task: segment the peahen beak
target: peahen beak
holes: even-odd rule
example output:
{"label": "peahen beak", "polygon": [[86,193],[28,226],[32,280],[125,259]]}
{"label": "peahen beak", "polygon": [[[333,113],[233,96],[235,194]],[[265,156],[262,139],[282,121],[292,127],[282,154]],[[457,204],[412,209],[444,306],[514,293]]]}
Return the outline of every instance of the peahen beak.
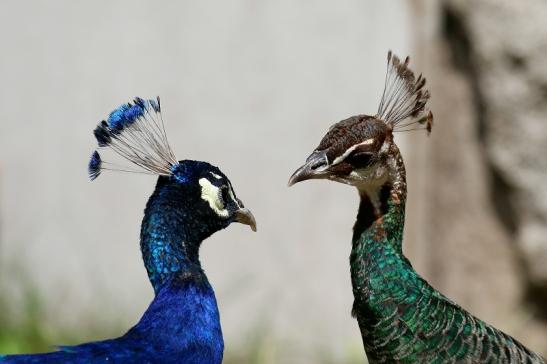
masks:
{"label": "peahen beak", "polygon": [[297,183],[305,180],[314,179],[318,179],[327,178],[328,172],[326,171],[327,165],[327,160],[326,156],[324,152],[315,152],[310,155],[306,161],[306,163],[299,168],[293,173],[288,182],[289,187]]}
{"label": "peahen beak", "polygon": [[247,225],[249,225],[251,229],[255,232],[257,231],[256,222],[256,221],[253,215],[249,209],[245,208],[239,208],[241,209],[236,210],[234,214],[234,220],[240,223]]}

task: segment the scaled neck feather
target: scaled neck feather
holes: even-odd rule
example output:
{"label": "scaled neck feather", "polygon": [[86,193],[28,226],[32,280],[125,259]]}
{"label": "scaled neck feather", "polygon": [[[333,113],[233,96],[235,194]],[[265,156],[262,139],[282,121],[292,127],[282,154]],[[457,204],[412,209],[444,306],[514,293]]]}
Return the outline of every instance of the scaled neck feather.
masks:
{"label": "scaled neck feather", "polygon": [[358,245],[369,244],[388,244],[394,247],[398,253],[402,253],[402,234],[404,226],[404,219],[406,196],[406,174],[403,160],[399,150],[395,144],[391,143],[389,147],[387,164],[388,166],[388,178],[380,185],[367,188],[363,187],[358,189],[361,200],[356,222],[354,227],[353,242],[354,250]]}
{"label": "scaled neck feather", "polygon": [[375,191],[359,190],[361,200],[356,222],[354,228],[350,258],[351,278],[355,300],[352,315],[357,316],[367,307],[366,303],[370,298],[372,288],[370,280],[374,280],[377,276],[375,272],[383,271],[382,265],[385,261],[393,258],[406,260],[402,252],[402,242],[404,225],[406,193],[405,171],[402,159],[396,146],[393,143],[388,156],[389,176],[388,181]]}
{"label": "scaled neck feather", "polygon": [[199,249],[202,241],[210,235],[208,227],[197,222],[193,217],[190,199],[186,199],[181,187],[175,184],[161,185],[161,180],[147,203],[141,229],[141,249],[147,273],[156,293],[168,282],[175,280],[194,278],[200,281],[208,281],[202,270],[199,258]]}

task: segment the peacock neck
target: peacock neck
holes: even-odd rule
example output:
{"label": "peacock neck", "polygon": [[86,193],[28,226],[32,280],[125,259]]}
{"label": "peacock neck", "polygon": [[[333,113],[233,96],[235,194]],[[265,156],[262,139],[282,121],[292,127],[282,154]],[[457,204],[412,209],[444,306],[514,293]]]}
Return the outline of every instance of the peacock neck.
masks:
{"label": "peacock neck", "polygon": [[202,281],[207,282],[199,260],[199,250],[201,243],[208,235],[205,230],[193,217],[193,210],[188,198],[185,198],[186,193],[180,185],[162,183],[161,178],[153,194],[148,201],[141,227],[141,235],[140,242],[144,263],[150,280],[156,294],[166,283],[178,280],[196,279]]}

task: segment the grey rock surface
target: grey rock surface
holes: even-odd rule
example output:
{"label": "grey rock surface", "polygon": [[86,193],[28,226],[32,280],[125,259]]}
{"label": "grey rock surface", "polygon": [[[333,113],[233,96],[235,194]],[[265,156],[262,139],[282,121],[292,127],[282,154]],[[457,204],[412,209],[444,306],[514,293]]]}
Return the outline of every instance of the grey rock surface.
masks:
{"label": "grey rock surface", "polygon": [[498,212],[502,217],[513,221],[510,233],[514,235],[526,262],[525,266],[530,283],[544,291],[547,298],[547,218],[547,119],[547,2],[541,0],[509,1],[484,0],[478,1],[448,1],[455,13],[459,14],[471,38],[473,63],[475,67],[478,87],[476,96],[484,109],[481,119],[489,165],[493,172],[494,183],[504,185],[493,198],[499,199]]}
{"label": "grey rock surface", "polygon": [[448,0],[441,2],[425,0],[415,3],[417,49],[422,56],[420,66],[428,70],[435,123],[430,142],[412,143],[409,163],[409,179],[417,184],[409,185],[411,213],[407,222],[407,245],[416,267],[434,286],[474,314],[514,336],[531,348],[546,355],[547,332],[545,303],[544,252],[547,242],[545,212],[547,169],[545,164],[547,128],[545,110],[546,100],[543,85],[545,74],[541,75],[541,60],[546,58],[545,35],[544,10],[545,2],[469,1]]}

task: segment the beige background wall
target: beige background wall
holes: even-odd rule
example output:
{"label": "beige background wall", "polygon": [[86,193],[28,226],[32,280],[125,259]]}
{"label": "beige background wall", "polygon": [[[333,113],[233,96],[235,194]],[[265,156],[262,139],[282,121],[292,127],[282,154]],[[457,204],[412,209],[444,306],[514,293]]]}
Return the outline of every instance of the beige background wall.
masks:
{"label": "beige background wall", "polygon": [[1,55],[0,60],[0,157],[1,279],[15,298],[22,281],[17,279],[22,270],[38,289],[45,306],[45,319],[52,328],[59,325],[127,328],[138,319],[153,295],[137,248],[141,213],[155,182],[153,177],[104,173],[94,184],[87,180],[86,165],[94,144],[91,129],[114,108],[136,96],[161,96],[170,141],[178,157],[206,160],[218,165],[230,177],[238,194],[259,221],[257,235],[242,226],[233,226],[204,242],[201,259],[219,298],[227,351],[246,344],[249,335],[264,329],[271,339],[286,342],[281,354],[297,352],[306,357],[329,352],[341,360],[362,350],[357,326],[350,316],[351,298],[348,262],[352,226],[357,206],[356,193],[349,188],[324,182],[286,188],[288,177],[315,146],[330,124],[356,113],[374,113],[383,85],[385,55],[389,47],[402,54],[410,53],[410,21],[405,2],[349,1],[345,2],[243,1],[230,2],[204,1],[161,2],[109,1],[3,1],[0,10]]}
{"label": "beige background wall", "polygon": [[93,183],[87,181],[86,165],[94,144],[91,129],[114,108],[135,96],[150,97],[160,95],[170,142],[178,158],[204,159],[217,165],[229,176],[239,196],[256,216],[259,230],[256,235],[243,226],[233,226],[204,242],[201,258],[219,299],[228,357],[238,363],[246,351],[257,351],[252,363],[357,363],[363,360],[361,339],[355,321],[350,317],[351,297],[348,262],[351,233],[357,207],[356,192],[345,186],[318,182],[286,188],[287,178],[316,145],[331,123],[358,113],[374,113],[383,86],[386,50],[413,57],[413,68],[428,78],[436,124],[430,139],[423,134],[397,135],[407,164],[409,183],[405,250],[418,271],[444,293],[474,313],[519,338],[532,348],[547,355],[547,276],[545,268],[547,216],[545,184],[547,180],[546,149],[547,32],[544,23],[547,7],[544,1],[451,0],[379,1],[198,1],[162,2],[142,1],[7,1],[0,3],[0,302],[10,310],[0,310],[0,339],[4,333],[1,323],[25,316],[29,290],[38,297],[40,329],[50,336],[61,329],[82,333],[74,341],[120,334],[138,319],[152,297],[137,245],[142,209],[155,184],[153,177],[106,173]]}

